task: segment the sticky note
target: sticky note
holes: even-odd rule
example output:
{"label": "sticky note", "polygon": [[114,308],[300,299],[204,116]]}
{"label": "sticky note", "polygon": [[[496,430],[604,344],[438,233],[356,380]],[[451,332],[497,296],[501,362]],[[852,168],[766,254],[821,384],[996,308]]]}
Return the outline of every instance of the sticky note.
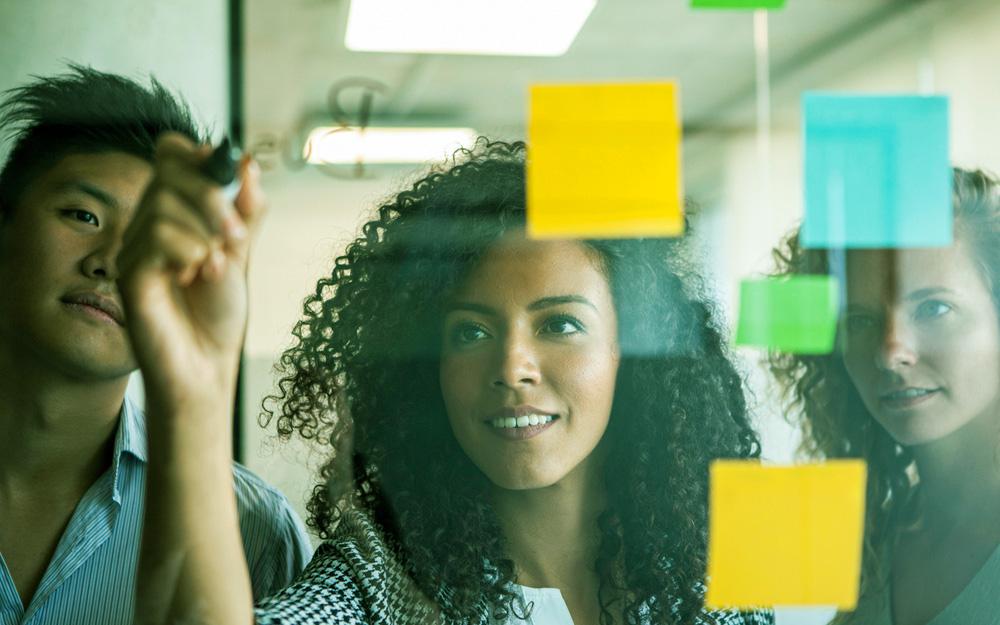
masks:
{"label": "sticky note", "polygon": [[863,460],[838,460],[789,467],[763,466],[756,461],[718,460],[710,468],[709,541],[706,604],[712,607],[782,605],[835,605],[843,611],[856,608],[860,576],[865,505],[866,466]]}
{"label": "sticky note", "polygon": [[758,280],[745,280],[741,282],[736,344],[775,349],[791,353],[806,354],[823,354],[831,352],[834,346],[840,306],[840,287],[836,277],[824,275],[802,275]]}
{"label": "sticky note", "polygon": [[692,0],[691,8],[720,8],[753,9],[760,8],[767,9],[776,9],[783,8],[786,0]]}
{"label": "sticky note", "polygon": [[671,82],[644,84],[541,85],[531,87],[528,132],[527,171],[527,236],[538,239],[570,238],[670,237],[682,235],[684,228],[681,165],[681,130],[678,118],[677,86]]}
{"label": "sticky note", "polygon": [[893,248],[949,246],[952,241],[952,178],[949,160],[948,100],[941,96],[859,96],[814,93],[803,95],[803,112],[805,213],[801,238],[803,246],[809,248]]}

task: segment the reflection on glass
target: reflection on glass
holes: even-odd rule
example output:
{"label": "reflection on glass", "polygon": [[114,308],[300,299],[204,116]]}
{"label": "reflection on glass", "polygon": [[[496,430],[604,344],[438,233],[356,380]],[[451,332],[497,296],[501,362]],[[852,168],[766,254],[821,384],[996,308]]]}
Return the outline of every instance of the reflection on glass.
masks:
{"label": "reflection on glass", "polygon": [[[997,181],[982,172],[955,169],[954,174],[955,241],[945,248],[849,250],[846,254],[847,305],[838,330],[838,351],[826,356],[772,355],[770,366],[786,390],[790,407],[802,414],[809,449],[825,457],[864,457],[870,463],[862,597],[857,611],[840,616],[837,622],[886,624],[944,622],[967,623],[986,622],[997,614],[1000,576],[1000,468],[1000,316],[998,310],[1000,279],[1000,192]],[[782,271],[792,274],[827,273],[829,257],[825,250],[802,250],[795,233],[776,253]]]}
{"label": "reflection on glass", "polygon": [[[684,238],[538,241],[525,238],[524,145],[482,142],[449,168],[436,170],[380,208],[306,303],[306,315],[294,331],[299,340],[283,357],[282,393],[274,413],[279,429],[332,442],[336,452],[322,471],[327,483],[312,498],[313,522],[332,543],[316,557],[312,582],[329,585],[323,573],[349,564],[367,588],[377,587],[426,616],[438,607],[447,619],[478,618],[486,612],[500,623],[514,623],[528,613],[535,623],[654,622],[694,622],[701,612],[705,566],[708,463],[715,457],[745,458],[760,455],[757,437],[749,425],[743,388],[688,258]],[[269,615],[315,599],[303,585],[262,605],[258,612]],[[713,614],[723,623],[769,623],[770,612]],[[355,563],[372,554],[386,559],[369,570]]]}

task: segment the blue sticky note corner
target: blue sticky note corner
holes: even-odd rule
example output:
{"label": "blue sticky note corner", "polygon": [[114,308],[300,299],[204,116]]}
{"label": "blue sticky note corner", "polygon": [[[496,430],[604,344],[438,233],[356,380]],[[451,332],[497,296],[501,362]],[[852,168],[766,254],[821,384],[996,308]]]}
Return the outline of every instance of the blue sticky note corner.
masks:
{"label": "blue sticky note corner", "polygon": [[893,248],[950,246],[953,239],[952,175],[949,160],[948,99],[943,96],[866,96],[819,93],[808,93],[803,96],[803,127],[805,166],[805,216],[802,229],[802,244],[808,248]]}

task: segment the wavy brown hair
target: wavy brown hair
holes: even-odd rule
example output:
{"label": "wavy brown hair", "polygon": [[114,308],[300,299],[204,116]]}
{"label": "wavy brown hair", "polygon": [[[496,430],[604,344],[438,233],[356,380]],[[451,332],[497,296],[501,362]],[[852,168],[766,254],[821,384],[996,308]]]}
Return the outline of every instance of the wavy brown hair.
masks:
{"label": "wavy brown hair", "polygon": [[[885,578],[886,567],[900,530],[915,522],[919,479],[912,454],[897,442],[874,420],[848,376],[839,348],[827,355],[802,355],[773,352],[768,355],[767,362],[782,391],[783,407],[791,420],[800,424],[804,433],[803,451],[816,458],[863,458],[868,463],[868,471],[861,594],[880,592]],[[1000,311],[1000,181],[980,170],[971,171],[955,168],[953,172],[953,198],[955,237],[969,244],[975,262],[996,306]],[[831,274],[831,250],[802,248],[796,228],[772,251],[779,275]],[[835,623],[849,623],[855,620],[850,614],[840,614]]]}
{"label": "wavy brown hair", "polygon": [[[491,482],[470,462],[452,434],[440,390],[438,365],[444,302],[483,253],[507,231],[525,227],[525,146],[481,140],[473,150],[464,150],[380,207],[304,304],[304,317],[294,329],[295,343],[281,356],[279,391],[267,401],[278,406],[264,411],[285,438],[297,433],[330,445],[335,452],[323,468],[309,506],[311,527],[329,539],[345,505],[359,506],[373,514],[421,590],[440,604],[449,620],[478,623],[486,613],[524,615],[509,587],[517,578],[489,497]],[[656,623],[693,623],[700,618],[705,567],[708,471],[711,459],[758,457],[760,444],[748,421],[742,378],[732,363],[682,239],[583,241],[598,255],[616,306],[622,355],[607,436],[609,452],[602,471],[609,505],[599,517],[600,553],[594,565],[600,576],[601,625],[613,624],[612,608],[634,624],[646,616]]]}

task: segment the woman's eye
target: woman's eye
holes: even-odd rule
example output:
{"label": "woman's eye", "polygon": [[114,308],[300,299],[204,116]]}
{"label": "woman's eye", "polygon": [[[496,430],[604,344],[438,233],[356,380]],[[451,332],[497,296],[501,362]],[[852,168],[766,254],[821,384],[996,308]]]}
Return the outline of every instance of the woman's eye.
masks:
{"label": "woman's eye", "polygon": [[89,211],[81,209],[71,209],[64,211],[64,214],[74,219],[91,225],[98,226],[99,224],[97,217],[95,214]]}
{"label": "woman's eye", "polygon": [[863,330],[872,327],[875,322],[869,315],[857,314],[847,315],[845,322],[845,326],[848,331],[855,332]]}
{"label": "woman's eye", "polygon": [[918,305],[914,314],[915,318],[920,319],[930,319],[939,317],[952,310],[951,306],[944,302],[939,300],[926,300]]}
{"label": "woman's eye", "polygon": [[478,326],[463,324],[455,328],[452,333],[452,341],[459,344],[469,343],[486,338],[489,336],[484,329]]}
{"label": "woman's eye", "polygon": [[568,317],[557,317],[548,321],[543,328],[543,332],[553,334],[559,334],[564,335],[573,334],[581,331],[583,327],[581,323],[575,319]]}

